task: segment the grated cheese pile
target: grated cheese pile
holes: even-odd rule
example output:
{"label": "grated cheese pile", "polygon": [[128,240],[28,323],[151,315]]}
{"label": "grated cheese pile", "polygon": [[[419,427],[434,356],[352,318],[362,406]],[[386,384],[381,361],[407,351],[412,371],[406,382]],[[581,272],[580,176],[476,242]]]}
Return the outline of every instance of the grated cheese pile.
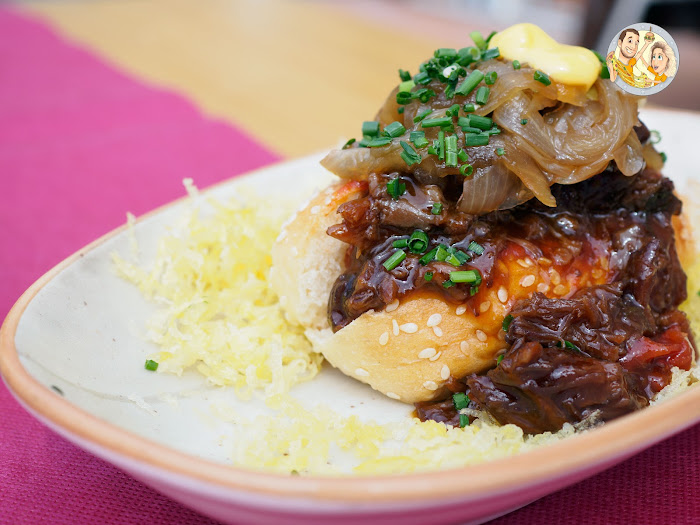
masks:
{"label": "grated cheese pile", "polygon": [[158,371],[179,374],[192,366],[215,385],[232,386],[241,398],[248,399],[256,389],[262,390],[267,397],[287,392],[291,386],[314,377],[320,370],[322,356],[313,352],[310,344],[303,335],[303,329],[286,321],[276,296],[268,287],[267,276],[271,263],[270,250],[289,208],[264,206],[264,212],[242,203],[261,200],[243,194],[240,200],[224,204],[212,199],[206,200],[212,212],[205,215],[196,204],[199,195],[189,180],[184,182],[191,196],[190,207],[178,226],[160,240],[155,260],[147,268],[113,254],[118,274],[137,285],[142,293],[161,307],[147,323],[148,338],[161,348],[152,358],[159,363]]}
{"label": "grated cheese pile", "polygon": [[[498,426],[486,414],[468,409],[461,411],[478,418],[463,430],[412,418],[385,424],[361,420],[357,415],[343,416],[321,404],[311,408],[304,406],[287,393],[293,385],[313,378],[320,370],[323,357],[313,352],[300,327],[289,323],[267,281],[271,263],[270,250],[285,217],[293,210],[282,202],[261,210],[241,203],[260,201],[254,197],[223,204],[211,199],[207,201],[213,212],[205,216],[195,204],[197,193],[190,180],[185,182],[193,201],[181,224],[161,239],[154,262],[146,268],[115,255],[114,260],[119,275],[136,284],[145,296],[162,306],[148,322],[148,336],[161,350],[151,357],[159,362],[158,372],[180,373],[193,366],[214,385],[233,386],[240,397],[248,400],[255,390],[262,391],[273,414],[265,413],[253,418],[226,417],[237,427],[232,459],[239,465],[297,474],[320,473],[389,474],[463,466],[514,455],[572,435],[597,425],[593,419],[574,426],[567,424],[559,432],[528,436],[516,425]],[[700,262],[688,271],[690,297],[681,307],[690,317],[695,333],[700,332]],[[655,397],[653,405],[700,381],[700,371],[696,363],[691,371],[674,370],[673,382]],[[270,216],[271,209],[276,209],[280,215]]]}

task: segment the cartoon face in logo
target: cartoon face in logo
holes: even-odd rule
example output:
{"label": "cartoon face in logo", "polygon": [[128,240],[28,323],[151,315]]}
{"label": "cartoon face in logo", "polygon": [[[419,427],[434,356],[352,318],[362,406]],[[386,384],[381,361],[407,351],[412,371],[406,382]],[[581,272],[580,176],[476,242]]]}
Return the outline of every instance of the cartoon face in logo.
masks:
{"label": "cartoon face in logo", "polygon": [[[674,77],[677,67],[677,49],[670,35],[661,28],[654,28],[645,24],[635,24],[622,30],[610,45],[606,61],[607,66],[610,73],[610,80],[625,90],[638,95],[647,95],[652,94],[664,88]],[[639,46],[643,39],[643,45]]]}

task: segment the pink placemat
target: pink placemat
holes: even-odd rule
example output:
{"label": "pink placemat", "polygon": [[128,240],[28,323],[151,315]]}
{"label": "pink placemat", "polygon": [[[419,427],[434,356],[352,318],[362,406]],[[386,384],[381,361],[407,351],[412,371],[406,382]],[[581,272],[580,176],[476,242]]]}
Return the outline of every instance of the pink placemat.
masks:
{"label": "pink placemat", "polygon": [[[181,179],[192,176],[200,188],[278,159],[240,130],[202,115],[192,104],[175,94],[148,86],[113,69],[89,53],[59,38],[42,24],[0,8],[0,221],[0,317],[4,316],[21,292],[45,271],[93,239],[122,223],[127,210],[138,215],[183,194]],[[4,384],[0,384],[0,523],[94,524],[210,524],[214,522],[169,500],[102,461],[73,446],[35,421],[12,399]],[[500,525],[530,523],[585,524],[700,524],[700,496],[697,479],[700,468],[700,425],[695,427],[595,477],[543,499],[519,511],[494,521]]]}

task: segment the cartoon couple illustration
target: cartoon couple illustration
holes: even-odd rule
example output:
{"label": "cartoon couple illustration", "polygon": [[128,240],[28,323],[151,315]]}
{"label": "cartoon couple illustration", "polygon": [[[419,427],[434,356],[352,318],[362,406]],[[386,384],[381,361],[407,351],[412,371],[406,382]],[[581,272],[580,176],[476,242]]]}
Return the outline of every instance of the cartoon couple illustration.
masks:
{"label": "cartoon couple illustration", "polygon": [[[630,85],[643,88],[652,87],[666,81],[675,71],[675,55],[670,46],[663,41],[654,42],[656,35],[649,30],[644,36],[645,44],[638,51],[640,38],[639,32],[632,28],[627,28],[621,32],[618,38],[617,48],[619,49],[619,58],[615,57],[615,51],[608,54],[606,60],[610,74],[610,80],[614,82],[618,74],[624,82]],[[646,68],[655,78],[651,79],[647,75],[636,76],[633,71],[634,67],[640,60]],[[650,57],[651,65],[646,61],[643,55],[648,46],[653,43]]]}

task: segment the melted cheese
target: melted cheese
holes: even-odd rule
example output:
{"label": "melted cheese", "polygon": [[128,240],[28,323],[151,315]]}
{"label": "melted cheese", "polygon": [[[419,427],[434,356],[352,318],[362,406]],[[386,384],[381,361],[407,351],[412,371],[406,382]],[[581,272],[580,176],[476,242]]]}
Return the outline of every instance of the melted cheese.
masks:
{"label": "melted cheese", "polygon": [[491,41],[491,47],[498,47],[502,57],[511,60],[518,60],[548,74],[552,80],[565,84],[575,86],[582,86],[586,89],[590,88],[598,77],[601,69],[601,64],[593,52],[583,47],[561,44],[557,42],[535,24],[521,23],[512,26],[494,35]]}

